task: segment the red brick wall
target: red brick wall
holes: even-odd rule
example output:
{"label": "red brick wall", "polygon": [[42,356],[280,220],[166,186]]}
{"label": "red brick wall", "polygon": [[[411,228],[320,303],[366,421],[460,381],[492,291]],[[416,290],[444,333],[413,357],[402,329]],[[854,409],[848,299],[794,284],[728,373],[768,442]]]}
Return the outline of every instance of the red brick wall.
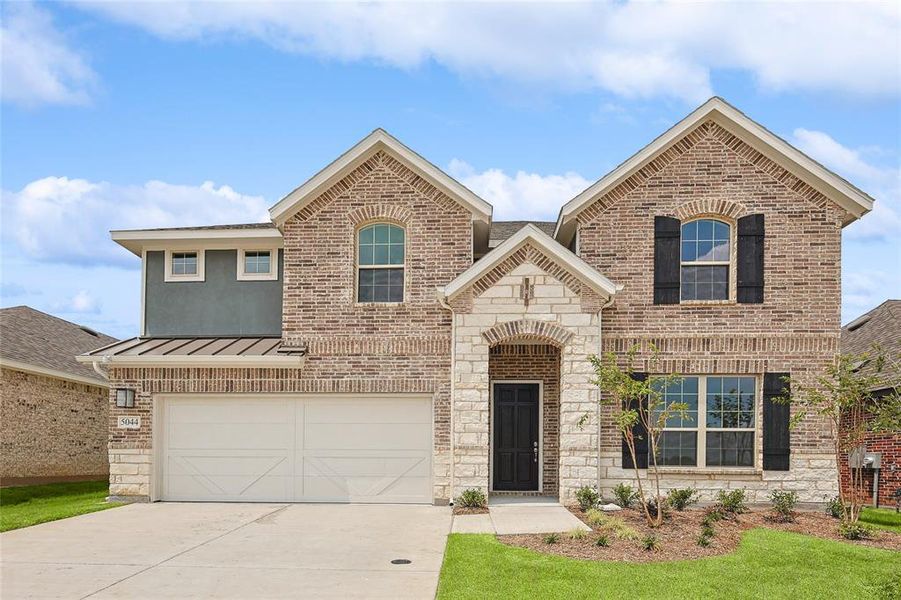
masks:
{"label": "red brick wall", "polygon": [[[891,432],[869,433],[865,436],[864,443],[867,452],[876,452],[881,453],[881,465],[878,498],[880,506],[894,506],[895,502],[891,497],[893,492],[901,487],[901,432]],[[865,469],[861,494],[867,504],[872,503],[872,493],[875,471],[870,469]],[[843,491],[848,494],[851,490],[851,475],[847,457],[843,457],[840,467]]]}
{"label": "red brick wall", "polygon": [[498,380],[541,380],[543,396],[542,430],[543,440],[543,493],[555,496],[558,492],[559,427],[560,401],[560,350],[554,346],[538,344],[503,344],[491,348],[489,354],[489,377],[492,383]]}

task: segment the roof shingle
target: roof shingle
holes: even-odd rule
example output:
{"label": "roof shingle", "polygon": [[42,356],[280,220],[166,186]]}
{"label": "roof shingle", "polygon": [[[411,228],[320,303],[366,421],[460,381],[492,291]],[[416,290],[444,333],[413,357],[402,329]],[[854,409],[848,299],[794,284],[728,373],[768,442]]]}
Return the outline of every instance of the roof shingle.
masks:
{"label": "roof shingle", "polygon": [[[877,307],[846,325],[842,328],[841,339],[841,350],[843,354],[852,354],[857,355],[872,351],[875,344],[886,356],[896,361],[901,353],[901,300],[887,300]],[[861,371],[865,373],[872,370],[874,366],[871,361],[861,367]]]}

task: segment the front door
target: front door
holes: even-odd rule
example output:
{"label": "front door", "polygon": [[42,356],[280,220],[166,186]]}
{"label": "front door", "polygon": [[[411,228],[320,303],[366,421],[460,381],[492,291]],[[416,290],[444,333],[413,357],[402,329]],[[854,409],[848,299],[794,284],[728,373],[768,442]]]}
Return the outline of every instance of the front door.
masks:
{"label": "front door", "polygon": [[494,385],[493,438],[494,447],[493,462],[493,489],[497,491],[539,491],[539,386],[535,383],[498,383]]}

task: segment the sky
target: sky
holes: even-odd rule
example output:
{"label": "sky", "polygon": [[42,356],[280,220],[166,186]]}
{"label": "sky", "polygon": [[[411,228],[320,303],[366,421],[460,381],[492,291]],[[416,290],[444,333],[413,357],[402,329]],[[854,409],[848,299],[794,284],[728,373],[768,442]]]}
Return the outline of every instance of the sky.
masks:
{"label": "sky", "polygon": [[3,2],[0,14],[0,307],[25,304],[121,338],[138,334],[141,261],[109,240],[108,230],[266,221],[268,208],[378,126],[385,129],[494,205],[494,220],[555,220],[559,207],[715,94],[876,198],[875,210],[843,231],[842,321],[846,323],[890,297],[901,298],[901,10],[897,3],[806,3],[411,4],[186,3]]}

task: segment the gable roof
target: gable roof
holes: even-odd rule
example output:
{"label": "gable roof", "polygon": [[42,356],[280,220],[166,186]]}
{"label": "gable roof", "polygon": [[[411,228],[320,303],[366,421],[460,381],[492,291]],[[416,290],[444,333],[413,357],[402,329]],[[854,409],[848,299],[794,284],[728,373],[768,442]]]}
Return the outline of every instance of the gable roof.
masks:
{"label": "gable roof", "polygon": [[509,256],[527,243],[531,243],[546,254],[557,261],[579,279],[604,297],[613,297],[623,286],[615,284],[533,224],[528,223],[507,239],[476,262],[469,268],[439,291],[446,298],[451,298],[474,283]]}
{"label": "gable roof", "polygon": [[[841,332],[841,353],[858,355],[872,351],[874,345],[878,345],[885,354],[887,359],[896,360],[901,354],[901,300],[886,300],[882,304],[844,326]],[[871,360],[860,367],[864,373],[872,373],[874,366]]]}
{"label": "gable roof", "polygon": [[532,224],[550,236],[553,236],[556,224],[555,222],[539,221],[494,221],[491,225],[489,235],[488,249],[494,248],[513,235],[523,227],[528,224]]}
{"label": "gable roof", "polygon": [[16,369],[92,384],[108,385],[91,367],[78,362],[75,356],[113,342],[117,339],[25,306],[0,309],[0,364]]}
{"label": "gable roof", "polygon": [[287,219],[379,151],[385,151],[413,170],[427,181],[471,211],[473,215],[473,220],[489,223],[491,218],[492,206],[461,184],[382,129],[376,129],[322,170],[282,199],[270,209],[270,217],[277,226],[281,226]]}
{"label": "gable roof", "polygon": [[573,233],[575,216],[617,185],[645,166],[677,141],[707,120],[712,120],[762,154],[790,171],[800,179],[844,209],[847,214],[844,224],[848,224],[870,211],[873,207],[874,199],[841,177],[829,170],[753,120],[721,98],[714,96],[675,125],[562,207],[558,218],[554,237],[566,243]]}

